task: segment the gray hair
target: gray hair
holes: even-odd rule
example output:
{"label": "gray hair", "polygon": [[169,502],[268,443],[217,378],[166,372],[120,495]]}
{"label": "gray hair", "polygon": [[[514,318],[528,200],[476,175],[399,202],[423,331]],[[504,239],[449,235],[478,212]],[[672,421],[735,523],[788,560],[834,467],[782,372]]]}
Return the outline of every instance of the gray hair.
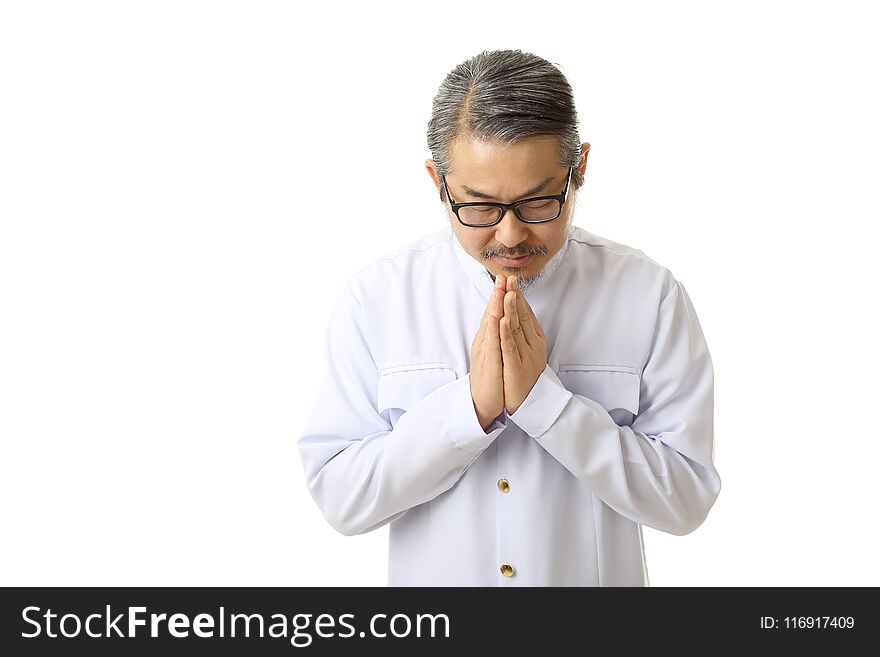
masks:
{"label": "gray hair", "polygon": [[[553,64],[536,55],[518,50],[485,51],[463,62],[447,74],[434,99],[431,118],[428,124],[427,142],[439,175],[452,174],[449,146],[458,138],[475,138],[509,144],[538,135],[558,135],[560,164],[575,167],[581,162],[581,144],[577,129],[578,121],[572,89],[563,73]],[[576,190],[583,184],[583,178],[575,169],[571,178]],[[440,188],[441,200],[445,201],[442,184]]]}

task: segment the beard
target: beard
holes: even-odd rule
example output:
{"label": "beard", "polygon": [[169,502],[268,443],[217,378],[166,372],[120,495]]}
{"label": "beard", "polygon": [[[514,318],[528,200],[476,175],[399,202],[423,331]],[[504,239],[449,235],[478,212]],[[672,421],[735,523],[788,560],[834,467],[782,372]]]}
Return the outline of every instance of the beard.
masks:
{"label": "beard", "polygon": [[[524,296],[528,296],[530,290],[544,274],[543,267],[541,270],[529,277],[518,276],[518,282],[520,291],[522,292]],[[495,277],[487,268],[487,272],[493,283],[495,282]]]}
{"label": "beard", "polygon": [[[540,247],[529,247],[528,250],[522,251],[513,254],[509,253],[498,253],[494,250],[485,250],[480,253],[480,257],[485,261],[494,258],[497,254],[505,257],[532,254],[540,256],[546,255],[547,251]],[[533,275],[527,277],[519,276],[519,289],[526,297],[530,291],[545,274],[543,267]],[[566,217],[564,231],[566,235],[565,239],[569,240],[574,230],[573,219],[573,212]],[[450,216],[448,210],[444,206],[442,213],[447,223],[453,222],[456,218]],[[495,279],[495,275],[484,266],[484,274],[494,285]],[[512,275],[516,272],[502,272],[502,275]],[[449,226],[451,227],[454,233],[454,226]]]}
{"label": "beard", "polygon": [[[545,274],[545,269],[543,265],[540,270],[534,274],[528,277],[519,276],[518,279],[520,289],[524,296],[528,296],[528,293]],[[570,239],[574,232],[573,215],[569,215],[566,219],[564,231],[566,241]],[[537,255],[546,255],[547,250],[537,247],[524,253],[520,253],[517,255],[524,255],[528,253],[533,253]],[[493,251],[485,251],[481,254],[488,259],[498,254]],[[486,269],[494,284],[495,276]],[[506,257],[512,254],[500,254]],[[512,272],[505,274],[509,276]]]}

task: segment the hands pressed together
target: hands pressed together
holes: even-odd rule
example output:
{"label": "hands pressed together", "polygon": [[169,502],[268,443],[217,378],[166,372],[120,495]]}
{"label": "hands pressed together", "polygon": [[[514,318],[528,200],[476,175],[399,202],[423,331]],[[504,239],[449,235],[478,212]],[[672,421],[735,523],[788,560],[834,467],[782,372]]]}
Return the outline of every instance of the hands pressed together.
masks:
{"label": "hands pressed together", "polygon": [[533,311],[518,287],[518,278],[514,275],[508,276],[496,275],[495,285],[473,341],[471,351],[470,387],[475,409],[481,425],[485,431],[506,407],[508,414],[514,414],[527,396],[546,366],[546,337]]}

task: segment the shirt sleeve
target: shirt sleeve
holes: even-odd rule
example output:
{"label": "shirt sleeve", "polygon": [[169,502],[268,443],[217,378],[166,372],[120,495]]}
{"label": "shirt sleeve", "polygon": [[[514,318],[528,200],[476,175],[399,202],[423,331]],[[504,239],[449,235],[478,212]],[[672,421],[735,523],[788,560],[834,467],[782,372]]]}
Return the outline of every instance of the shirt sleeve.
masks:
{"label": "shirt sleeve", "polygon": [[639,411],[631,426],[619,426],[600,403],[567,390],[548,364],[523,404],[508,418],[520,427],[615,511],[634,521],[679,536],[694,530],[705,520],[720,491],[721,481],[714,465],[714,375],[712,361],[697,317],[683,284],[675,282],[661,302],[649,354],[641,378]]}
{"label": "shirt sleeve", "polygon": [[379,372],[370,351],[364,311],[349,284],[336,299],[329,322],[323,352],[324,371],[320,374],[317,396],[303,432],[297,442],[309,491],[328,522],[340,533],[351,535],[372,531],[400,517],[409,509],[434,498],[453,486],[480,454],[506,427],[506,413],[500,414],[486,432],[479,423],[470,390],[468,375],[437,387],[402,414],[393,427],[377,410]]}

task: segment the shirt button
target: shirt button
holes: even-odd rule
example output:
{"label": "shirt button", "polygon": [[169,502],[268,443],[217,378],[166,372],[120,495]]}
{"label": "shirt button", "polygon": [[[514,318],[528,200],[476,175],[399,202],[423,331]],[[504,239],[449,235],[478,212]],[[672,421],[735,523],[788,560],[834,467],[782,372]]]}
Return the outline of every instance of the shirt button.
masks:
{"label": "shirt button", "polygon": [[502,574],[506,577],[512,577],[514,573],[514,569],[513,566],[505,562],[500,566],[500,570]]}
{"label": "shirt button", "polygon": [[508,493],[510,489],[509,481],[504,478],[498,480],[497,485],[498,489],[503,493]]}

